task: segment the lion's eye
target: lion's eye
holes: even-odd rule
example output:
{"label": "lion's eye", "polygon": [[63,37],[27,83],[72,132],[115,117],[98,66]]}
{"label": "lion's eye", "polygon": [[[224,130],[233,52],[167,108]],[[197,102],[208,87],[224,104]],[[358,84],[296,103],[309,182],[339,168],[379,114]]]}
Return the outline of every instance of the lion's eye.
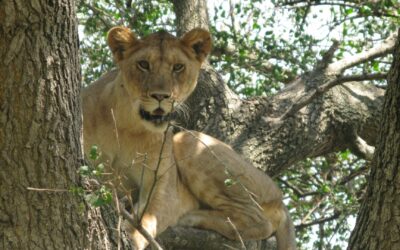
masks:
{"label": "lion's eye", "polygon": [[180,72],[184,69],[184,65],[182,64],[175,64],[173,67],[173,71],[176,72]]}
{"label": "lion's eye", "polygon": [[137,62],[137,65],[140,70],[144,71],[148,71],[150,70],[150,66],[148,61],[144,60],[141,60]]}

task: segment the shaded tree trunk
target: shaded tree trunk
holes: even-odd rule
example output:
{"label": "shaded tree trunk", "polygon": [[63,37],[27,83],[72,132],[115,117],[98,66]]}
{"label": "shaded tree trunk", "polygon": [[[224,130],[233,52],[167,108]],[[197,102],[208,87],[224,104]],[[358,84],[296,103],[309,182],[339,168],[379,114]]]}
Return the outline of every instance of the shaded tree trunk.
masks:
{"label": "shaded tree trunk", "polygon": [[[77,26],[74,1],[65,0],[51,1],[15,1],[0,1],[0,98],[0,249],[82,249],[85,245],[85,207],[81,208],[81,201],[70,194],[67,190],[77,184],[78,177],[76,170],[82,162],[81,135],[81,116],[79,99],[80,79],[78,52]],[[30,191],[29,187],[51,189],[51,191]]]}
{"label": "shaded tree trunk", "polygon": [[376,151],[371,164],[371,171],[368,182],[368,187],[359,213],[357,219],[356,225],[352,233],[349,244],[348,249],[380,249],[385,250],[394,249],[400,249],[400,39],[398,39],[393,61],[388,79],[388,86],[383,107],[379,137]]}

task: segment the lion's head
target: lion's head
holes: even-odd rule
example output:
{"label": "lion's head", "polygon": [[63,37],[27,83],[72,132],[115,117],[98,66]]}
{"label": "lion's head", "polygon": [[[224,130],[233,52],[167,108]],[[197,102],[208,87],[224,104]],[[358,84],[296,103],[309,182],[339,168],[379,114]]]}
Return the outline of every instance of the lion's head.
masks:
{"label": "lion's head", "polygon": [[124,27],[113,27],[108,34],[108,44],[112,52],[115,61],[122,72],[123,86],[133,103],[132,107],[138,110],[134,112],[146,128],[155,131],[164,131],[166,127],[174,106],[184,101],[194,90],[201,65],[211,50],[211,40],[209,32],[199,28],[193,29],[179,39],[163,30],[140,39],[130,30]]}

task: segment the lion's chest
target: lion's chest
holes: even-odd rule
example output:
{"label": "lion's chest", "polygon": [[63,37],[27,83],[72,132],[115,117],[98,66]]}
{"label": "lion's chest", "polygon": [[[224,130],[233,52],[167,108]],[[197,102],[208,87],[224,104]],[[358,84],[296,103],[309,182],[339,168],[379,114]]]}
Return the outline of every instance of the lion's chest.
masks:
{"label": "lion's chest", "polygon": [[173,157],[171,140],[167,139],[166,143],[162,143],[162,139],[132,136],[128,134],[121,133],[118,145],[110,145],[103,141],[102,155],[101,160],[105,163],[107,172],[111,174],[110,177],[114,180],[114,184],[119,186],[119,189],[136,189],[140,187],[151,185],[155,176],[161,176],[170,171],[176,171]]}

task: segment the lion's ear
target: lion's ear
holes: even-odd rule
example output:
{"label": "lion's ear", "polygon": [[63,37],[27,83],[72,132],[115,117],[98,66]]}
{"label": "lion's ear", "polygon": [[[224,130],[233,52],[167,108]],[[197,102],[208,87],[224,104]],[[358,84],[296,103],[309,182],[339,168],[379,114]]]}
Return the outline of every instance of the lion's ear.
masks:
{"label": "lion's ear", "polygon": [[196,58],[201,62],[203,62],[209,53],[210,53],[212,45],[210,33],[206,30],[201,28],[195,28],[185,34],[181,39],[182,42],[187,46],[193,49],[196,55]]}
{"label": "lion's ear", "polygon": [[123,52],[127,50],[127,49],[135,44],[138,40],[133,32],[128,28],[120,26],[118,26],[110,29],[108,33],[107,42],[112,52],[114,59],[117,63],[123,59]]}

